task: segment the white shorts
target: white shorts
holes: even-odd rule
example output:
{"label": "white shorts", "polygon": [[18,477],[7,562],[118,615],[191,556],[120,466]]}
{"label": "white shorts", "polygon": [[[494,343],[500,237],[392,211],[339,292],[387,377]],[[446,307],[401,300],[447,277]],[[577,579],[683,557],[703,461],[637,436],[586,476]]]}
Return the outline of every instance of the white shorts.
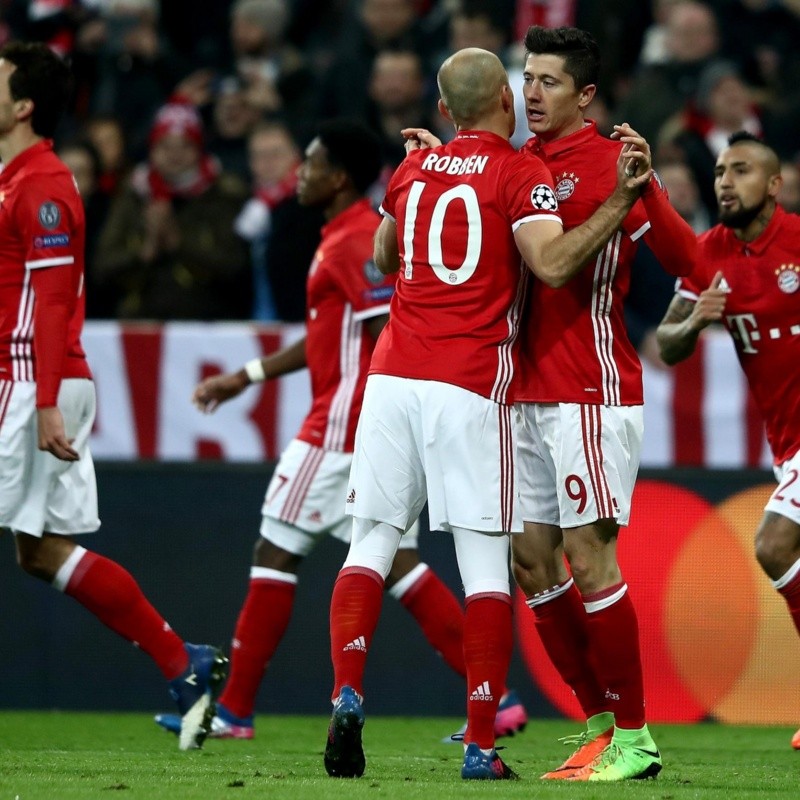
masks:
{"label": "white shorts", "polygon": [[[351,542],[352,520],[345,512],[345,502],[353,454],[326,450],[294,438],[282,453],[266,491],[262,512],[261,535],[277,546],[296,555],[306,556],[310,553],[320,536],[328,534],[346,543]],[[418,545],[418,527],[415,521],[410,530],[402,537],[400,549],[415,549]],[[270,524],[270,520],[278,520],[282,525]]]}
{"label": "white shorts", "polygon": [[491,533],[521,531],[516,470],[516,413],[512,407],[504,406],[452,384],[382,375],[369,375],[359,421],[348,493],[348,514],[389,524],[402,529],[418,516],[427,500],[431,530],[450,531],[455,527]]}
{"label": "white shorts", "polygon": [[64,379],[58,397],[58,406],[63,416],[66,435],[81,458],[75,462],[63,461],[37,448],[36,384],[31,382],[13,382],[0,380],[0,527],[40,537],[44,532],[67,535],[93,532],[99,528],[96,482],[93,461],[87,445],[95,417],[95,389],[92,381],[85,379]]}
{"label": "white shorts", "polygon": [[522,416],[518,453],[521,484],[520,494],[524,520],[567,528],[579,527],[607,518],[614,519],[621,525],[628,525],[633,490],[639,466],[643,427],[643,410],[641,406],[607,406],[583,404],[519,403]]}
{"label": "white shorts", "polygon": [[773,512],[788,518],[800,526],[800,450],[793,457],[774,469],[775,474],[779,484],[775,491],[771,496],[765,507],[765,511]]}

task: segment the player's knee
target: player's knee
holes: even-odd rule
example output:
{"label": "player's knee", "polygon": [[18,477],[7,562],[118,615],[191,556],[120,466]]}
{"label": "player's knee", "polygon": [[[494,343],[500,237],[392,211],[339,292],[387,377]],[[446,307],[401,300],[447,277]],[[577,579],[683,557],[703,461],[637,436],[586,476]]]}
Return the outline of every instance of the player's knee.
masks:
{"label": "player's knee", "polygon": [[34,577],[48,582],[52,580],[56,572],[46,551],[39,547],[17,547],[17,562],[23,571]]}

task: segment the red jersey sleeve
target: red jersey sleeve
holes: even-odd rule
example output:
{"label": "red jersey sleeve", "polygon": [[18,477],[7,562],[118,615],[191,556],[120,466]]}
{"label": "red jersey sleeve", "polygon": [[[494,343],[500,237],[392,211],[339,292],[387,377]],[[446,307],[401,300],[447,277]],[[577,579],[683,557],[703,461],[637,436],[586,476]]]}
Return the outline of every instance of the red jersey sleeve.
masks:
{"label": "red jersey sleeve", "polygon": [[505,169],[504,198],[514,231],[522,224],[535,220],[544,219],[562,222],[558,209],[558,205],[551,173],[542,161],[532,153],[521,151],[509,159]]}
{"label": "red jersey sleeve", "polygon": [[34,308],[34,349],[36,356],[37,408],[56,405],[69,343],[69,327],[81,289],[82,273],[74,266],[81,263],[75,252],[76,243],[81,241],[78,228],[84,221],[75,214],[74,198],[65,195],[72,187],[67,187],[64,181],[44,181],[29,179],[14,205],[14,220],[23,245],[25,266],[29,273],[36,300]]}
{"label": "red jersey sleeve", "polygon": [[646,242],[664,269],[673,276],[681,276],[690,274],[697,259],[697,238],[691,227],[678,213],[669,201],[668,193],[656,175],[645,188],[642,199],[651,226],[645,234]]}

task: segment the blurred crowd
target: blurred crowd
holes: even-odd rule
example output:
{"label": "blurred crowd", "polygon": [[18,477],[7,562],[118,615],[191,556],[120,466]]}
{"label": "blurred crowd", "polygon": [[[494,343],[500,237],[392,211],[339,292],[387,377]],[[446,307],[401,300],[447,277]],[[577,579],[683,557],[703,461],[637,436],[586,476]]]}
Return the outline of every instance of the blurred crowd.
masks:
{"label": "blurred crowd", "polygon": [[[424,125],[445,140],[453,135],[436,113],[436,70],[449,53],[469,45],[495,51],[507,66],[520,110],[515,144],[528,138],[520,89],[524,53],[520,43],[528,25],[575,25],[593,33],[605,59],[599,93],[588,114],[607,132],[614,122],[628,121],[648,138],[673,204],[699,234],[714,224],[713,165],[729,134],[742,129],[764,137],[783,158],[784,186],[780,200],[789,211],[800,211],[800,50],[800,0],[361,0],[220,0],[200,5],[187,0],[0,0],[0,39],[44,40],[71,61],[77,83],[71,114],[56,138],[57,150],[76,175],[87,210],[87,314],[92,319],[303,320],[305,276],[323,224],[318,210],[299,206],[295,196],[295,170],[320,120],[337,116],[359,117],[382,138],[385,168],[371,195],[379,202],[384,184],[404,154],[399,129]],[[641,250],[628,304],[630,332],[641,353],[654,359],[652,333],[672,295],[672,283],[645,248]]]}

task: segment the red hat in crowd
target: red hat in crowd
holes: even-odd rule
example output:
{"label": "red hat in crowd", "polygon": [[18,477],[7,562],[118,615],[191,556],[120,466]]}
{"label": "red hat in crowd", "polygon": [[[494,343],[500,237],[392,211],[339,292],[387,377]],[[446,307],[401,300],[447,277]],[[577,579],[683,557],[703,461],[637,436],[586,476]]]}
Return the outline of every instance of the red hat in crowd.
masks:
{"label": "red hat in crowd", "polygon": [[149,136],[149,143],[151,147],[167,135],[179,135],[188,138],[201,148],[203,147],[203,127],[201,118],[194,106],[185,103],[171,102],[160,108],[155,117]]}

